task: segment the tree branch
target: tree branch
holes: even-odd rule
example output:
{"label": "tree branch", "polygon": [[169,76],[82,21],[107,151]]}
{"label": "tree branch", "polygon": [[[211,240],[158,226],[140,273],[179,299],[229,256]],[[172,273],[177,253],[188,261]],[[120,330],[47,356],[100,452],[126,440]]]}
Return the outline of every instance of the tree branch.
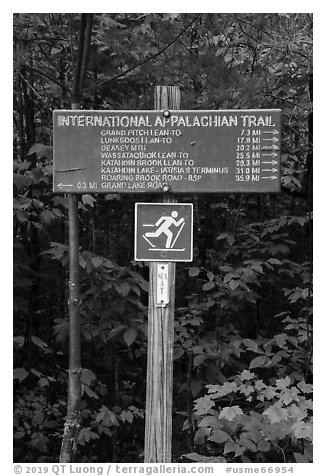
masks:
{"label": "tree branch", "polygon": [[86,75],[90,45],[91,40],[92,28],[93,18],[93,14],[87,14],[86,17],[85,33],[84,46],[81,68],[79,82],[79,90],[80,92],[82,88],[82,84]]}
{"label": "tree branch", "polygon": [[117,75],[100,82],[95,85],[83,90],[83,93],[87,93],[103,85],[114,81],[124,76],[135,69],[152,60],[161,55],[177,41],[193,24],[199,17],[196,16],[186,27],[184,27],[178,35],[162,49],[153,55],[148,57],[129,68],[123,72]]}
{"label": "tree branch", "polygon": [[59,86],[67,92],[69,91],[69,88],[67,87],[58,80],[55,78],[46,73],[28,65],[25,65],[26,69],[27,69],[36,73],[48,79]]}
{"label": "tree branch", "polygon": [[79,103],[80,99],[80,89],[81,75],[82,67],[84,52],[85,32],[86,22],[86,15],[84,12],[81,17],[79,41],[78,53],[76,67],[71,92],[71,101],[72,105]]}

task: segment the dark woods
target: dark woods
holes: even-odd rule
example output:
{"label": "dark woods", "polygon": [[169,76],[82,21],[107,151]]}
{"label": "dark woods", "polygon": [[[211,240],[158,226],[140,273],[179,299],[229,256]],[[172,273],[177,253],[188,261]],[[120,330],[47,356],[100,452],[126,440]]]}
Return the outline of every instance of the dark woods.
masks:
{"label": "dark woods", "polygon": [[[67,387],[69,360],[68,197],[52,192],[52,109],[69,109],[79,103],[83,109],[153,109],[154,85],[180,85],[183,109],[233,109],[282,108],[282,192],[278,194],[201,194],[177,197],[181,201],[194,203],[194,262],[177,265],[174,362],[173,461],[250,462],[312,462],[312,62],[312,16],[308,14],[18,14],[14,14],[14,455],[16,462],[56,462],[59,458],[67,413]],[[78,195],[79,246],[81,363],[78,369],[81,392],[73,449],[75,462],[143,462],[146,378],[148,266],[133,262],[134,201],[151,201],[154,197],[112,194],[92,195]]]}

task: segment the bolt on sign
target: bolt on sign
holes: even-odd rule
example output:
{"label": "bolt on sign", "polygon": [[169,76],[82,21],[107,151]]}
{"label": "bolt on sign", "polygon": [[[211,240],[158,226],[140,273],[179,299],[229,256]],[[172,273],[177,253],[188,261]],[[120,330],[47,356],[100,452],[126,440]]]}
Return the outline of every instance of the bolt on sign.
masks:
{"label": "bolt on sign", "polygon": [[184,203],[135,203],[135,261],[178,261],[185,262],[192,261],[193,249],[193,205]]}
{"label": "bolt on sign", "polygon": [[280,159],[281,109],[258,109],[254,110],[156,111],[126,111],[54,110],[54,192],[69,193],[136,193],[169,191],[173,193],[260,192],[280,192]]}

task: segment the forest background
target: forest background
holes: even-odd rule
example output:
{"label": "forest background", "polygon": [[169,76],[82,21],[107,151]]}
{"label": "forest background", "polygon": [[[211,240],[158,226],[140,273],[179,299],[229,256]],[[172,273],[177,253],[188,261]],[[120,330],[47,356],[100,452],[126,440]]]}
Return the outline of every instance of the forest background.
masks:
{"label": "forest background", "polygon": [[[154,84],[179,84],[182,88],[182,109],[282,108],[283,114],[282,162],[283,170],[281,195],[203,195],[181,198],[195,201],[196,256],[192,265],[178,265],[174,389],[174,461],[200,461],[311,462],[312,306],[312,16],[308,14],[182,14],[94,14],[89,62],[82,101],[84,108],[107,109],[152,109]],[[69,108],[73,66],[78,43],[80,14],[21,14],[14,19],[14,307],[14,436],[16,461],[57,461],[66,411],[67,357],[67,214],[65,198],[51,193],[52,155],[52,108]],[[143,440],[146,338],[147,267],[132,262],[133,208],[136,196],[80,196],[82,298],[83,372],[83,424],[78,443],[79,461],[141,461]]]}

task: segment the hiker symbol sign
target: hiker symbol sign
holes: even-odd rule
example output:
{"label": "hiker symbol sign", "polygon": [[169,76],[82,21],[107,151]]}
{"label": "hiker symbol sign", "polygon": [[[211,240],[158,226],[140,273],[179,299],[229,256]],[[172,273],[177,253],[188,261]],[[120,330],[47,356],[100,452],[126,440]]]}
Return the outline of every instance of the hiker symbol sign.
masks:
{"label": "hiker symbol sign", "polygon": [[192,261],[193,221],[193,204],[164,203],[136,203],[135,208],[135,261]]}

